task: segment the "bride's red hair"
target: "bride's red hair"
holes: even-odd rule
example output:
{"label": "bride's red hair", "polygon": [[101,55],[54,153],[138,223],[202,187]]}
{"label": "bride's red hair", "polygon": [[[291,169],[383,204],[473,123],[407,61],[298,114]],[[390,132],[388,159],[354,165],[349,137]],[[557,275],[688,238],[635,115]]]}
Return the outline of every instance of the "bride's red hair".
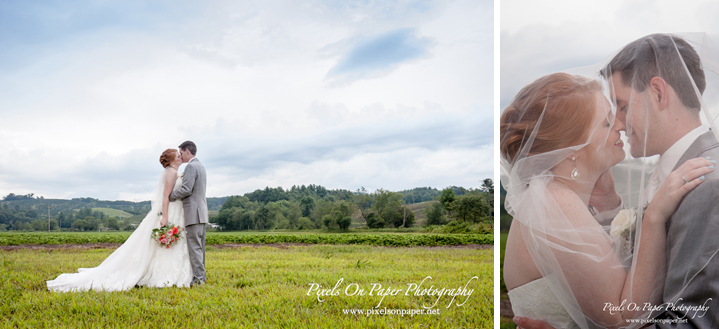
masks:
{"label": "bride's red hair", "polygon": [[530,155],[542,153],[584,143],[588,137],[590,125],[595,114],[596,99],[593,93],[601,90],[601,85],[596,81],[586,78],[565,73],[554,73],[540,78],[521,89],[500,117],[500,150],[503,156],[512,163],[519,151],[529,138],[543,112],[542,122],[529,152]]}
{"label": "bride's red hair", "polygon": [[177,150],[175,149],[169,148],[164,151],[161,155],[159,160],[163,168],[167,168],[175,159],[176,158]]}

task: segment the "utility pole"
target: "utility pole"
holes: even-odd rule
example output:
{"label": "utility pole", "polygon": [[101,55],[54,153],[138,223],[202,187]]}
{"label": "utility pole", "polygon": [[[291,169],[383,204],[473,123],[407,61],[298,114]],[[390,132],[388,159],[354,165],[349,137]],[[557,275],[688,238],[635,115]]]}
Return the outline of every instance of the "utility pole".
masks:
{"label": "utility pole", "polygon": [[50,205],[47,205],[48,213],[48,233],[50,233],[50,226],[51,228],[50,223]]}

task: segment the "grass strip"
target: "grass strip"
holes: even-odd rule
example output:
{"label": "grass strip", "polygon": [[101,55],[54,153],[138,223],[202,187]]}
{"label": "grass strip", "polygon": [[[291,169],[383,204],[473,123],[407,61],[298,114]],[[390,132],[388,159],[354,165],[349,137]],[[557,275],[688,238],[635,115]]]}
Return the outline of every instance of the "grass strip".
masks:
{"label": "grass strip", "polygon": [[[479,244],[493,244],[493,236],[489,234],[413,234],[409,233],[395,234],[377,234],[367,233],[363,234],[349,233],[314,233],[310,234],[280,233],[211,232],[207,232],[206,245],[233,243],[264,244],[280,243],[333,244],[368,245],[403,247],[456,245]],[[123,243],[132,232],[61,232],[57,233],[33,232],[31,233],[0,233],[0,245],[47,244],[74,244],[97,243]]]}

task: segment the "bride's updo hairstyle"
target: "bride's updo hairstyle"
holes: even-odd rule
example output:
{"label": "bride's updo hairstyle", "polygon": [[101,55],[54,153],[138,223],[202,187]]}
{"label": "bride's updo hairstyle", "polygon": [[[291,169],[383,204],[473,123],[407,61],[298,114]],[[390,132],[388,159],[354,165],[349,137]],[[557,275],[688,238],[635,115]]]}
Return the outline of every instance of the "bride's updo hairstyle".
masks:
{"label": "bride's updo hairstyle", "polygon": [[176,149],[169,148],[164,151],[161,155],[159,160],[163,168],[167,168],[174,161],[176,157],[177,151]]}
{"label": "bride's updo hairstyle", "polygon": [[597,81],[586,78],[565,73],[554,73],[540,78],[521,89],[501,115],[500,122],[500,151],[507,160],[513,163],[520,149],[529,139],[543,113],[541,125],[533,142],[528,155],[533,155],[581,144],[587,141],[589,134],[589,128],[595,114],[596,99],[593,93],[601,90],[601,86]]}

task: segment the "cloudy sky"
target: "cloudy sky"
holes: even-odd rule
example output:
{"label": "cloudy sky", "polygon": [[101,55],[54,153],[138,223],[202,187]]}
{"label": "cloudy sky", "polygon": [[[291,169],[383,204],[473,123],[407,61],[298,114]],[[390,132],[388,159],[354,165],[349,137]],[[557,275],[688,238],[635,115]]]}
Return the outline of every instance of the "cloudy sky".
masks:
{"label": "cloudy sky", "polygon": [[310,184],[354,190],[358,188],[399,190],[425,186],[441,188],[452,185],[477,188],[483,178],[493,177],[493,2],[485,0],[427,1],[186,1],[126,1],[79,2],[47,1],[0,1],[0,195],[33,193],[49,198],[92,197],[107,200],[147,200],[162,170],[158,160],[161,151],[189,139],[198,144],[198,157],[208,170],[208,197],[248,193],[258,188]]}
{"label": "cloudy sky", "polygon": [[500,109],[504,109],[521,87],[546,74],[594,64],[607,60],[626,44],[645,35],[656,33],[706,32],[716,45],[719,41],[719,2],[712,0],[677,1],[669,0],[655,0],[558,1],[500,0],[500,95]]}

